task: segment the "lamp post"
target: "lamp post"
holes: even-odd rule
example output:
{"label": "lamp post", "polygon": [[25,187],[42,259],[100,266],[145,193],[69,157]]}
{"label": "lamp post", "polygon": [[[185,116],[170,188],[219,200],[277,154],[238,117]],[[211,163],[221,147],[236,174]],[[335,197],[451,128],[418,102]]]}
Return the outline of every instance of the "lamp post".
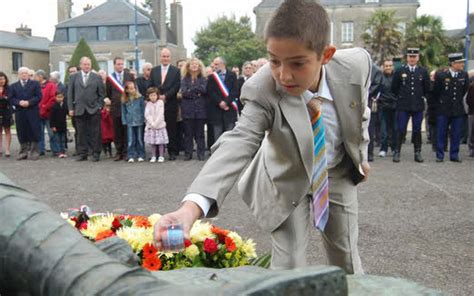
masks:
{"label": "lamp post", "polygon": [[469,62],[470,44],[470,21],[469,4],[469,0],[467,0],[467,4],[466,21],[466,25],[465,48],[465,58],[467,62],[467,69],[469,65],[468,60]]}
{"label": "lamp post", "polygon": [[134,23],[135,37],[134,39],[135,43],[135,69],[137,74],[139,74],[139,57],[138,38],[138,32],[137,28],[138,22],[138,14],[137,1],[135,0],[135,25]]}

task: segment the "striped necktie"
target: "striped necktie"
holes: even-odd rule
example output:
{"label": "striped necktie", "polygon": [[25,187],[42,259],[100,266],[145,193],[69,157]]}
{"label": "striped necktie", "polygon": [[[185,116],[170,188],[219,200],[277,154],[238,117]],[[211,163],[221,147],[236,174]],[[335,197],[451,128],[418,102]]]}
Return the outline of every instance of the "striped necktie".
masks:
{"label": "striped necktie", "polygon": [[314,226],[321,231],[324,231],[329,215],[329,203],[328,180],[327,162],[326,155],[323,119],[321,111],[321,97],[311,99],[316,103],[311,105],[316,107],[310,107],[313,112],[311,120],[314,141],[313,162],[313,168],[311,189],[313,193],[313,204]]}

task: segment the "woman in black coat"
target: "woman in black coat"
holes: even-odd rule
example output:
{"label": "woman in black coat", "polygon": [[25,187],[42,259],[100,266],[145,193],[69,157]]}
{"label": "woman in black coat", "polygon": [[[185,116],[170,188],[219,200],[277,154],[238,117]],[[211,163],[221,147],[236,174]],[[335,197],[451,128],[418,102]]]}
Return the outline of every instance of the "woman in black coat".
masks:
{"label": "woman in black coat", "polygon": [[11,137],[11,127],[13,123],[12,118],[12,112],[11,105],[9,102],[7,94],[8,88],[8,78],[4,72],[0,72],[0,158],[3,153],[3,131],[5,131],[5,141],[6,139],[5,148],[5,157],[10,157]]}
{"label": "woman in black coat", "polygon": [[204,74],[204,67],[201,61],[197,58],[193,58],[186,63],[182,70],[181,93],[182,98],[181,107],[182,117],[184,122],[185,134],[185,160],[189,160],[192,159],[193,146],[193,140],[195,140],[197,145],[197,156],[199,160],[204,160],[205,143],[204,138],[204,125],[207,117],[206,102],[205,96],[207,91],[207,80]]}

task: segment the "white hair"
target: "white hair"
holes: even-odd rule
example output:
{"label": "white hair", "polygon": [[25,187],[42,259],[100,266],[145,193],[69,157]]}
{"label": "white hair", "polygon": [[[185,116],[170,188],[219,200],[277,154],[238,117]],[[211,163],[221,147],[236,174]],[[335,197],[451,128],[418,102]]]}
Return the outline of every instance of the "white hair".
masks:
{"label": "white hair", "polygon": [[19,74],[23,72],[25,72],[29,73],[30,71],[30,69],[26,67],[20,67],[18,70],[18,72]]}
{"label": "white hair", "polygon": [[145,69],[147,67],[153,67],[153,65],[151,63],[147,62],[142,65],[142,69]]}
{"label": "white hair", "polygon": [[54,71],[50,73],[50,79],[52,79],[59,82],[61,78],[61,76],[59,72],[60,71]]}

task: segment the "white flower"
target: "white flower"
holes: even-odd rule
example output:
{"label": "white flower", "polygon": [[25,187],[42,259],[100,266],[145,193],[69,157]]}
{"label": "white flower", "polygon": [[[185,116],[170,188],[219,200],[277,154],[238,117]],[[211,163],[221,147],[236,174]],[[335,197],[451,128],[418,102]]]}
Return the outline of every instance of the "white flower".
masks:
{"label": "white flower", "polygon": [[257,257],[256,250],[255,251],[256,246],[255,242],[251,239],[248,239],[242,246],[241,250],[250,258],[255,258]]}
{"label": "white flower", "polygon": [[158,222],[161,217],[161,215],[156,213],[151,215],[148,218],[148,220],[152,226],[152,227]]}
{"label": "white flower", "polygon": [[184,250],[184,255],[189,258],[192,259],[196,256],[199,255],[199,248],[195,245],[193,244],[189,246]]}
{"label": "white flower", "polygon": [[212,233],[211,229],[211,225],[208,223],[201,223],[198,219],[194,224],[190,232],[191,240],[194,243],[202,242],[207,238],[215,239],[216,235]]}

